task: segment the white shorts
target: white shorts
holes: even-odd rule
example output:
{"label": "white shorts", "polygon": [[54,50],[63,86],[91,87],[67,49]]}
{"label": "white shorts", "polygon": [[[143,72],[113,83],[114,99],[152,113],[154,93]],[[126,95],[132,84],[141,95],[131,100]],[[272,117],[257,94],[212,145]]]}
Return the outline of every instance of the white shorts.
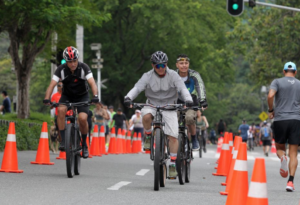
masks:
{"label": "white shorts", "polygon": [[[164,131],[165,134],[172,137],[178,138],[178,123],[177,112],[175,111],[161,111],[162,115],[162,120],[165,124]],[[145,115],[150,113],[154,117],[156,113],[156,109],[149,107],[144,107],[141,111],[142,118]]]}

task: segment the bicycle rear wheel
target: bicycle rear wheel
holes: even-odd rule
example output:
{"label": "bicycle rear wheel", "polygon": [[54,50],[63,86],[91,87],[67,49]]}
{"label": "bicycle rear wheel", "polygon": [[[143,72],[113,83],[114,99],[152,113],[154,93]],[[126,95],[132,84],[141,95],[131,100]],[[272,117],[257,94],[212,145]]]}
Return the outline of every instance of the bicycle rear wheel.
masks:
{"label": "bicycle rear wheel", "polygon": [[192,156],[192,151],[190,147],[191,146],[188,146],[187,157],[186,161],[185,159],[186,164],[184,165],[186,165],[185,178],[185,182],[188,183],[190,182],[190,178],[191,166],[191,162],[193,157]]}
{"label": "bicycle rear wheel", "polygon": [[[79,150],[75,152],[74,170],[75,175],[80,175],[81,161],[81,159],[80,150]],[[80,140],[81,142],[80,134],[77,130],[76,133],[75,139],[76,143],[76,147],[75,149],[79,148],[80,146]]]}
{"label": "bicycle rear wheel", "polygon": [[160,174],[161,168],[160,170],[161,153],[161,134],[161,129],[157,128],[155,131],[155,145],[154,168],[154,190],[157,191],[159,190],[160,182]]}
{"label": "bicycle rear wheel", "polygon": [[185,181],[185,167],[186,169],[185,162],[185,148],[184,144],[183,135],[182,133],[179,133],[178,138],[178,148],[176,164],[177,170],[179,181],[180,184],[183,185]]}
{"label": "bicycle rear wheel", "polygon": [[66,161],[67,175],[70,179],[71,178],[74,176],[74,152],[73,154],[74,146],[74,139],[75,129],[73,124],[68,124],[66,125],[65,138],[65,145],[66,157]]}

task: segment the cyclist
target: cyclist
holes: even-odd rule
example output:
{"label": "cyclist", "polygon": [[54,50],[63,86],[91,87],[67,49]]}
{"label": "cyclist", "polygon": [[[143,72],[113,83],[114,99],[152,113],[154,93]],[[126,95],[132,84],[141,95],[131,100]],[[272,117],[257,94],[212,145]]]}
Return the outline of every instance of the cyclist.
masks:
{"label": "cyclist", "polygon": [[[206,93],[204,84],[202,79],[199,73],[196,71],[189,68],[190,62],[190,60],[186,54],[179,54],[177,57],[176,67],[178,68],[178,73],[185,84],[192,97],[194,104],[194,106],[199,106],[203,108],[205,110],[208,106],[206,99]],[[196,124],[195,120],[197,115],[197,112],[193,110],[188,110],[186,113],[185,120],[192,138],[192,149],[195,150],[199,150],[199,144],[197,139],[196,138]],[[182,103],[184,99],[183,100],[181,95],[179,95],[178,102],[178,103]]]}
{"label": "cyclist", "polygon": [[[88,83],[92,90],[94,96],[91,101],[93,103],[98,103],[99,101],[97,94],[97,87],[94,80],[93,75],[88,65],[82,62],[78,61],[79,56],[79,52],[75,47],[69,46],[63,52],[63,57],[66,61],[66,63],[59,66],[55,72],[49,85],[46,92],[45,97],[43,101],[44,104],[50,104],[50,96],[54,88],[59,80],[61,80],[63,84],[63,91],[59,103],[65,103],[68,101],[73,103],[76,102],[84,102],[89,101],[89,97],[88,90],[89,90]],[[80,106],[77,107],[79,127],[82,136],[83,158],[87,158],[89,154],[87,148],[86,139],[88,131],[88,124],[87,119],[89,110],[89,106]],[[65,148],[65,117],[67,110],[66,106],[61,104],[58,108],[58,112],[57,121],[61,138],[62,138],[59,149],[64,152]]]}
{"label": "cyclist", "polygon": [[[174,71],[168,68],[167,64],[168,62],[168,58],[166,54],[162,51],[158,51],[153,53],[150,60],[152,63],[152,69],[146,73],[144,73],[142,77],[129,92],[125,97],[124,104],[129,107],[132,103],[139,93],[145,90],[145,94],[147,98],[147,102],[145,103],[151,104],[156,106],[161,105],[172,104],[176,103],[177,99],[177,93],[180,92],[183,97],[187,106],[192,106],[193,104],[191,96],[188,91],[178,74]],[[164,132],[169,138],[170,154],[171,158],[169,166],[169,177],[176,177],[177,173],[175,163],[177,157],[178,143],[178,126],[177,115],[177,111],[162,111],[163,122],[165,122],[165,128]],[[141,111],[143,125],[145,132],[144,150],[150,150],[151,131],[151,125],[153,118],[155,114],[155,109],[148,107],[144,107]]]}

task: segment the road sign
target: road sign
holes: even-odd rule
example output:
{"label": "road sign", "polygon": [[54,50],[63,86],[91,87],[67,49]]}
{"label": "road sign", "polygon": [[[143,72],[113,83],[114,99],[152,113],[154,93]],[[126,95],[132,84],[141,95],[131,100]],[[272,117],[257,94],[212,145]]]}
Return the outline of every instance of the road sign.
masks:
{"label": "road sign", "polygon": [[99,69],[103,68],[103,65],[99,64],[101,65],[95,64],[91,65],[91,68],[96,69],[100,68]]}
{"label": "road sign", "polygon": [[103,63],[104,62],[103,58],[99,59],[92,59],[92,62],[95,63],[99,62]]}
{"label": "road sign", "polygon": [[268,118],[268,114],[267,113],[263,111],[263,112],[260,113],[259,118],[263,121],[267,120]]}

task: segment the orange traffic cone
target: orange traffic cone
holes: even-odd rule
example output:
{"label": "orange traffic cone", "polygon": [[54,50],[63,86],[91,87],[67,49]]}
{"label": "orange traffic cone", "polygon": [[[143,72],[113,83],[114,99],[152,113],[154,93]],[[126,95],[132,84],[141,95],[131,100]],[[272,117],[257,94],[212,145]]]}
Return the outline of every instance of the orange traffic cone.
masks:
{"label": "orange traffic cone", "polygon": [[273,138],[272,141],[271,153],[277,153],[275,144],[275,140]]}
{"label": "orange traffic cone", "polygon": [[221,195],[228,195],[228,190],[229,192],[230,185],[232,178],[233,171],[236,159],[238,152],[238,148],[239,150],[240,143],[242,143],[242,138],[240,136],[236,136],[234,142],[233,156],[231,162],[229,172],[227,176],[226,181],[225,183],[221,183],[221,185],[226,186],[225,192],[220,192]]}
{"label": "orange traffic cone", "polygon": [[111,131],[109,147],[108,153],[111,154],[116,154],[116,141],[115,128],[113,127]]}
{"label": "orange traffic cone", "polygon": [[132,153],[137,153],[137,134],[135,131],[133,137],[132,149]]}
{"label": "orange traffic cone", "polygon": [[218,176],[227,176],[228,170],[230,165],[229,162],[230,159],[229,159],[231,155],[230,151],[229,142],[229,138],[228,133],[226,134],[225,132],[224,142],[222,146],[222,149],[217,170],[217,172],[215,173],[213,173],[213,175]]}
{"label": "orange traffic cone", "polygon": [[128,154],[131,153],[132,153],[131,142],[131,131],[129,131],[127,132],[126,143],[126,150]]}
{"label": "orange traffic cone", "polygon": [[0,171],[0,172],[19,173],[23,173],[23,170],[18,170],[17,148],[16,144],[15,125],[15,123],[14,122],[10,122],[8,131],[6,143],[4,152],[3,156],[2,165]]}
{"label": "orange traffic cone", "polygon": [[118,131],[116,143],[117,144],[116,149],[117,147],[116,151],[116,154],[122,154],[123,152],[122,136],[122,131],[119,127]]}
{"label": "orange traffic cone", "polygon": [[[142,145],[141,138],[141,134],[139,131],[137,141],[137,153],[143,152],[142,151]],[[146,153],[148,153],[147,150]]]}
{"label": "orange traffic cone", "polygon": [[105,130],[104,126],[101,126],[100,131],[99,140],[100,154],[104,154],[107,155],[105,147],[105,133],[104,129]]}
{"label": "orange traffic cone", "polygon": [[266,172],[265,163],[265,159],[263,158],[256,158],[255,161],[250,184],[249,189],[247,200],[247,204],[245,205],[268,205],[267,188]]}
{"label": "orange traffic cone", "polygon": [[216,153],[221,153],[223,141],[223,137],[220,137],[218,140],[217,150]]}
{"label": "orange traffic cone", "polygon": [[248,181],[247,160],[247,144],[245,143],[241,143],[238,150],[237,159],[236,159],[231,182],[229,189],[226,205],[246,204],[247,197],[248,191]]}
{"label": "orange traffic cone", "polygon": [[60,159],[65,160],[66,158],[66,152],[62,151],[60,151],[60,153],[58,157],[56,157],[56,159]]}
{"label": "orange traffic cone", "polygon": [[126,130],[123,129],[122,132],[122,142],[123,150],[123,154],[126,154],[127,153],[126,146]]}
{"label": "orange traffic cone", "polygon": [[94,128],[93,136],[91,146],[90,154],[93,156],[102,156],[100,152],[99,142],[98,129],[98,125],[95,125]]}
{"label": "orange traffic cone", "polygon": [[40,137],[39,144],[36,156],[36,160],[33,162],[30,163],[32,164],[49,165],[54,165],[54,163],[52,162],[50,162],[49,143],[48,138],[48,133],[47,122],[43,122],[41,133]]}

